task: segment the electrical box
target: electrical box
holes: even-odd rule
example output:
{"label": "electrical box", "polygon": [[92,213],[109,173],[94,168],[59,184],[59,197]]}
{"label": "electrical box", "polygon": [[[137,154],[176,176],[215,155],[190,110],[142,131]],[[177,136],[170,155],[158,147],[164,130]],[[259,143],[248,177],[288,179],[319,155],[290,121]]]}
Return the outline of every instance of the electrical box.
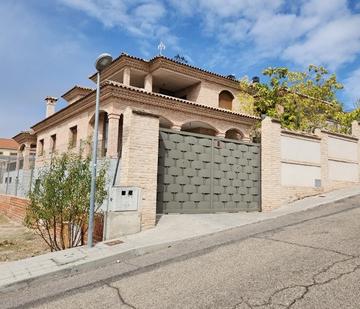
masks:
{"label": "electrical box", "polygon": [[140,198],[140,188],[136,187],[113,187],[110,189],[109,204],[109,211],[134,211],[138,210]]}
{"label": "electrical box", "polygon": [[315,188],[320,188],[321,186],[321,179],[315,179]]}

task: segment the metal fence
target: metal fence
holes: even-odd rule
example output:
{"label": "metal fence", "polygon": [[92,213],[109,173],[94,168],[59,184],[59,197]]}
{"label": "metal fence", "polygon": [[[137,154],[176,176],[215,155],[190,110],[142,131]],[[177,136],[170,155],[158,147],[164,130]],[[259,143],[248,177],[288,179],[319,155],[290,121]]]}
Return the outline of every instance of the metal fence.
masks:
{"label": "metal fence", "polygon": [[17,163],[17,156],[0,156],[0,193],[3,194],[13,195],[22,197],[26,197],[31,188],[34,176],[35,155],[30,155],[29,159],[29,163],[26,169],[24,169],[24,158],[20,158]]}

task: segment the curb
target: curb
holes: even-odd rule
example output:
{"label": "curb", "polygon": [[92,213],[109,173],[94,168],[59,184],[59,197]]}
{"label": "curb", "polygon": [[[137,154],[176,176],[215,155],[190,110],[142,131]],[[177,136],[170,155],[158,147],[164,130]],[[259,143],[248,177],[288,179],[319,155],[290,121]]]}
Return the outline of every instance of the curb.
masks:
{"label": "curb", "polygon": [[[79,260],[63,265],[63,268],[47,272],[47,273],[35,275],[30,278],[16,280],[10,283],[0,286],[0,294],[13,291],[19,289],[28,287],[33,284],[37,284],[48,280],[61,279],[67,277],[71,277],[85,272],[89,270],[94,270],[94,268],[100,268],[115,262],[115,263],[124,262],[145,255],[163,250],[184,242],[191,241],[204,240],[216,234],[226,233],[241,228],[256,224],[260,224],[270,220],[279,219],[288,215],[294,215],[329,204],[350,198],[359,194],[360,193],[350,193],[345,196],[327,201],[315,203],[312,207],[309,207],[289,213],[280,213],[276,216],[259,220],[239,226],[233,226],[220,231],[210,233],[174,241],[131,249],[123,252],[111,254],[95,259],[90,259],[79,264]],[[85,258],[90,256],[85,254]]]}

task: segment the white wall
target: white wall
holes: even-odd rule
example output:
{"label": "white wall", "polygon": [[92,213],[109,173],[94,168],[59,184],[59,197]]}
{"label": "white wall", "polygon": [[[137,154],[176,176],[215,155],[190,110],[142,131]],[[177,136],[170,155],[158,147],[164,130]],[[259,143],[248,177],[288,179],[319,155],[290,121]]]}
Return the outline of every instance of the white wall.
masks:
{"label": "white wall", "polygon": [[321,179],[321,168],[317,166],[310,166],[288,163],[284,163],[284,161],[281,165],[281,184],[284,186],[294,186],[311,187],[315,187],[315,179]]}
{"label": "white wall", "polygon": [[329,160],[328,164],[329,172],[329,180],[355,182],[359,181],[358,163],[352,163],[344,162]]}
{"label": "white wall", "polygon": [[321,161],[320,140],[313,139],[291,135],[281,134],[281,182],[282,186],[288,186],[315,187],[315,179],[321,179],[321,166],[320,168]]}
{"label": "white wall", "polygon": [[357,141],[347,140],[330,136],[329,135],[328,144],[328,154],[329,158],[344,159],[342,160],[356,161],[358,160],[357,147]]}
{"label": "white wall", "polygon": [[301,162],[318,163],[320,164],[320,141],[301,138],[294,136],[290,136],[281,135],[281,159],[284,160],[297,161]]}

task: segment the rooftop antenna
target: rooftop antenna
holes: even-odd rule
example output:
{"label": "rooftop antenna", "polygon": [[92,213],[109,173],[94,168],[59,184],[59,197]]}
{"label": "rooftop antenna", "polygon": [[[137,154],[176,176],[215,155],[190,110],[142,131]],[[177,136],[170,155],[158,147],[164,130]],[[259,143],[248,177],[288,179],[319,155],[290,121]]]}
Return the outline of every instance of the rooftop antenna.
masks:
{"label": "rooftop antenna", "polygon": [[161,41],[159,45],[158,44],[159,55],[162,56],[162,51],[166,49],[166,47],[162,41]]}

